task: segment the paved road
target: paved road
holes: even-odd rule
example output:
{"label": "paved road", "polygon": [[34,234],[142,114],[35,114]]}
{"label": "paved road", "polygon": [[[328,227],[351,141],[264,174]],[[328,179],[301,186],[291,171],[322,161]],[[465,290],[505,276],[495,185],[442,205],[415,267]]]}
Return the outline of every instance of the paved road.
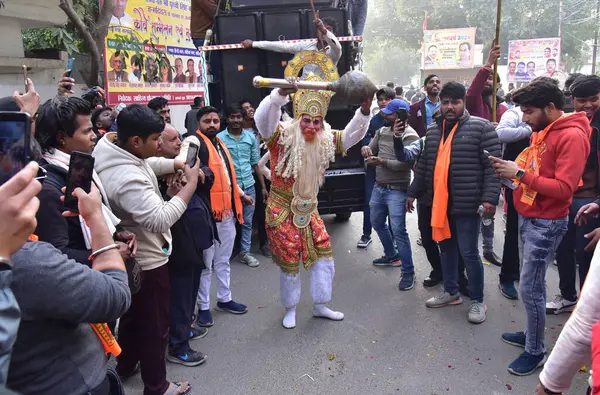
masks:
{"label": "paved road", "polygon": [[[209,355],[209,360],[202,366],[192,368],[166,363],[171,380],[189,380],[193,386],[193,394],[226,395],[249,394],[315,394],[490,395],[533,394],[539,376],[517,377],[507,373],[506,367],[522,350],[504,343],[500,339],[502,332],[522,330],[525,318],[522,303],[510,301],[501,296],[497,288],[499,268],[485,265],[485,295],[488,312],[487,320],[479,326],[467,323],[468,300],[461,305],[437,309],[427,309],[423,302],[442,288],[426,289],[420,284],[430,271],[423,249],[414,243],[418,235],[416,213],[407,217],[418,283],[412,291],[404,292],[397,290],[400,268],[374,268],[370,262],[383,253],[377,237],[366,251],[357,250],[355,245],[362,232],[362,213],[355,213],[347,223],[336,223],[333,216],[325,216],[325,222],[332,236],[337,270],[331,307],[345,313],[345,321],[337,322],[311,318],[311,304],[307,273],[303,273],[303,294],[298,309],[296,329],[286,331],[281,324],[283,310],[279,303],[279,278],[277,266],[261,256],[261,267],[252,269],[232,261],[232,288],[234,299],[249,306],[249,314],[237,316],[214,312],[215,323],[207,337],[193,342],[193,346]],[[554,345],[567,316],[549,316],[546,333],[547,347]],[[579,373],[569,394],[585,394],[587,374]],[[552,265],[548,275],[549,295],[554,295],[558,288],[557,268]],[[138,375],[126,382],[127,394],[140,394],[143,389]],[[502,220],[497,216],[496,251],[500,254],[503,241]]]}

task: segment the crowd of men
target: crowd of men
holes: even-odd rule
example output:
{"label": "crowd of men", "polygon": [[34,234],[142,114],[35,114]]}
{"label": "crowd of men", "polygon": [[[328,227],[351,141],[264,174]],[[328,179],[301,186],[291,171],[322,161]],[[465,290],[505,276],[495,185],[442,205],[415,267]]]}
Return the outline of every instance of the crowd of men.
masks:
{"label": "crowd of men", "polygon": [[[31,148],[33,162],[0,187],[0,216],[15,219],[0,224],[3,306],[0,370],[1,384],[21,394],[109,394],[121,386],[120,382],[140,372],[146,395],[189,394],[190,383],[168,381],[165,360],[190,367],[204,363],[208,356],[190,346],[190,340],[204,337],[213,324],[210,295],[213,270],[217,281],[217,310],[244,315],[249,308],[233,299],[230,283],[230,261],[235,257],[251,268],[260,264],[251,250],[253,230],[259,231],[259,253],[271,257],[265,229],[265,202],[269,194],[266,148],[254,121],[254,104],[244,99],[221,112],[197,99],[186,117],[183,136],[172,125],[168,100],[159,96],[145,105],[130,105],[123,108],[97,107],[72,94],[73,79],[62,77],[57,96],[41,104],[30,80],[27,93],[0,100],[0,110],[33,113]],[[484,271],[478,245],[481,232],[484,259],[501,267],[499,290],[507,299],[521,298],[525,307],[526,330],[502,334],[502,341],[525,349],[507,368],[514,375],[528,375],[547,362],[537,393],[561,393],[571,385],[573,366],[591,352],[568,336],[582,333],[580,321],[570,321],[549,360],[544,343],[545,315],[573,311],[591,266],[593,251],[600,236],[600,183],[599,178],[600,76],[580,75],[572,79],[566,93],[550,77],[540,77],[510,94],[510,109],[493,89],[493,66],[501,51],[496,45],[469,87],[431,75],[426,77],[418,100],[409,105],[401,89],[382,88],[375,94],[380,112],[372,117],[361,151],[366,163],[366,200],[360,249],[369,246],[374,228],[385,254],[372,262],[376,266],[401,266],[400,290],[409,291],[417,284],[411,246],[405,216],[417,207],[420,241],[432,269],[422,283],[426,288],[442,284],[442,293],[424,302],[429,309],[459,304],[469,297],[468,321],[476,325],[485,322]],[[68,210],[62,201],[73,152],[91,154],[95,161],[91,191],[75,190],[79,211]],[[502,259],[494,253],[494,217],[502,193],[506,223]],[[556,255],[561,295],[546,301],[545,274]],[[576,313],[591,321],[596,311],[582,295]],[[116,370],[109,368],[106,354],[118,356]],[[321,22],[323,36],[331,36],[330,27]],[[564,113],[567,98],[575,112]],[[190,163],[188,153],[198,150]],[[118,346],[112,334],[118,332]]]}

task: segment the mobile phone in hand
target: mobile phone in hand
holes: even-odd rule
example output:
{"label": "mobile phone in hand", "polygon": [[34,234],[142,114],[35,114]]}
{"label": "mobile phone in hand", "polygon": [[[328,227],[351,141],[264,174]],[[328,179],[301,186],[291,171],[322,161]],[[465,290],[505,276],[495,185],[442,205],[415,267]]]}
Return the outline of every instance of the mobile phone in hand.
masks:
{"label": "mobile phone in hand", "polygon": [[[71,78],[73,70],[74,70],[75,66],[75,59],[73,58],[69,58],[67,63],[66,70],[69,70],[69,73],[65,76]],[[71,90],[71,86],[67,89]]]}
{"label": "mobile phone in hand", "polygon": [[27,113],[19,112],[0,112],[0,186],[21,170],[30,160],[31,117]]}
{"label": "mobile phone in hand", "polygon": [[484,149],[482,150],[485,155],[489,157],[490,156],[492,156],[490,152]]}
{"label": "mobile phone in hand", "polygon": [[191,168],[195,166],[198,155],[199,146],[193,143],[189,143],[189,148],[187,153],[186,164]]}
{"label": "mobile phone in hand", "polygon": [[78,199],[72,195],[73,191],[77,188],[83,189],[86,193],[90,193],[94,166],[94,158],[89,154],[76,151],[72,151],[70,159],[69,168],[66,185],[64,204],[67,209],[74,212],[78,212]]}

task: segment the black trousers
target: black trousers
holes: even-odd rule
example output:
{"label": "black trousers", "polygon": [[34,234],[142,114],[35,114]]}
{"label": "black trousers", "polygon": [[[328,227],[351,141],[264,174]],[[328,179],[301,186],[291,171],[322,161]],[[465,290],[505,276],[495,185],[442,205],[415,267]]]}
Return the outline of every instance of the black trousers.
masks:
{"label": "black trousers", "polygon": [[189,344],[190,330],[192,323],[192,317],[198,292],[202,270],[201,266],[196,265],[192,266],[174,265],[169,261],[169,273],[171,294],[170,313],[169,348],[170,352],[176,354],[186,354],[190,348]]}
{"label": "black trousers", "polygon": [[[265,224],[266,216],[266,203],[263,199],[263,194],[261,185],[256,174],[254,174],[255,181],[256,197],[255,208],[253,222],[257,228],[259,240],[259,247],[263,247],[268,242]],[[267,180],[265,180],[267,190],[270,190],[270,182]]]}
{"label": "black trousers", "polygon": [[505,236],[501,271],[499,277],[501,282],[511,282],[518,281],[520,277],[519,237],[518,220],[518,214],[515,208],[513,200],[513,191],[507,188],[505,192],[505,199],[507,206],[506,232]]}
{"label": "black trousers", "polygon": [[[425,249],[427,258],[432,268],[430,275],[431,279],[443,279],[441,263],[441,257],[438,243],[432,239],[432,230],[431,226],[432,212],[432,206],[417,203],[418,225],[421,236],[423,247]],[[459,284],[466,287],[468,282],[466,278],[464,262],[460,253],[458,262],[459,268]]]}

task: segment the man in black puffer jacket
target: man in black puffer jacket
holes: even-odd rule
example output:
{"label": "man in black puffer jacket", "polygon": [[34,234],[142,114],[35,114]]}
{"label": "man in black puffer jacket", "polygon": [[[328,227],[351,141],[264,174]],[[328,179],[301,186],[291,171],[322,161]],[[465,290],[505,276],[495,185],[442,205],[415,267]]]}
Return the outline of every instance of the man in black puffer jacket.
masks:
{"label": "man in black puffer jacket", "polygon": [[424,149],[418,162],[413,182],[408,190],[407,210],[412,211],[414,199],[418,198],[423,203],[432,205],[432,228],[434,240],[440,243],[444,288],[444,292],[438,296],[430,299],[425,303],[430,308],[462,303],[458,285],[458,257],[460,252],[464,260],[469,280],[469,288],[472,300],[468,315],[470,323],[482,323],[485,319],[486,308],[483,302],[483,267],[478,248],[478,238],[480,223],[479,206],[483,207],[483,217],[490,217],[494,215],[500,192],[500,183],[484,150],[497,157],[501,155],[501,147],[493,125],[488,121],[478,117],[471,116],[465,109],[465,100],[466,92],[464,86],[456,82],[448,82],[442,89],[440,95],[442,116],[427,130]]}

